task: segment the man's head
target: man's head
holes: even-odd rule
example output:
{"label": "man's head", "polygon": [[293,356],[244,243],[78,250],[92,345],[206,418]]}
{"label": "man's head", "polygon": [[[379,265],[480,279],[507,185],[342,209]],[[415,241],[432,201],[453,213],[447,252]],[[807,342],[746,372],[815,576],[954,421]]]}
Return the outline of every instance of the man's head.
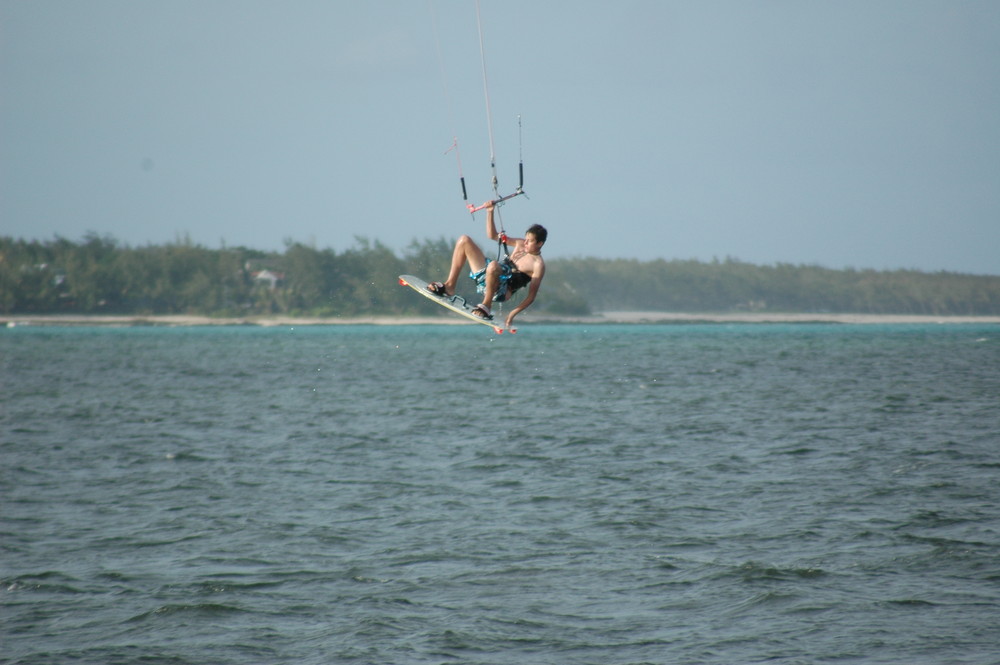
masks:
{"label": "man's head", "polygon": [[541,224],[535,224],[527,229],[526,234],[530,234],[534,235],[536,240],[539,245],[544,244],[547,238],[547,231]]}

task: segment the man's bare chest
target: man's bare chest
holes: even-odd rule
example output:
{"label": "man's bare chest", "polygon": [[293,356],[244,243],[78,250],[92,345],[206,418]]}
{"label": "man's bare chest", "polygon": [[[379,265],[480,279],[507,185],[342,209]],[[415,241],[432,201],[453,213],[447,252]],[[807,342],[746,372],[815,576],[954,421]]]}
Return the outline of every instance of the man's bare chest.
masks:
{"label": "man's bare chest", "polygon": [[523,250],[516,250],[510,255],[510,260],[519,271],[531,275],[534,273],[536,262],[534,257]]}

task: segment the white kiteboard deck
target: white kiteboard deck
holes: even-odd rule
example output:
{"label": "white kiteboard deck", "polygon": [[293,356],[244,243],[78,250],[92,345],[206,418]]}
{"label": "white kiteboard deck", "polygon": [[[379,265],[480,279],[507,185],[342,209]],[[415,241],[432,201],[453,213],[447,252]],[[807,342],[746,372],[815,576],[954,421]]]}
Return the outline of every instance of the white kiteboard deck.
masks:
{"label": "white kiteboard deck", "polygon": [[[498,324],[493,320],[485,319],[473,313],[473,308],[460,296],[439,296],[426,289],[429,283],[418,277],[410,275],[400,275],[399,283],[410,288],[451,311],[475,322],[492,327],[497,334],[501,334],[506,330],[503,326]],[[511,328],[508,332],[515,333],[517,328]]]}

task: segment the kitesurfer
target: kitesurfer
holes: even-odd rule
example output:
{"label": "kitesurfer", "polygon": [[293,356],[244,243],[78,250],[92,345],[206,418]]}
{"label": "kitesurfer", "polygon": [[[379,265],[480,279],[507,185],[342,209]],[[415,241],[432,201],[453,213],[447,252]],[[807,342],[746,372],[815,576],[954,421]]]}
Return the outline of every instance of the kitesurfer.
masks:
{"label": "kitesurfer", "polygon": [[528,286],[528,293],[522,302],[507,314],[505,326],[511,329],[514,318],[534,302],[545,271],[545,264],[540,252],[547,238],[547,230],[537,223],[528,228],[524,238],[513,238],[497,232],[494,218],[495,204],[487,203],[486,232],[489,239],[498,241],[507,246],[513,243],[513,251],[499,260],[490,260],[471,237],[463,235],[457,240],[454,248],[449,275],[446,281],[428,284],[427,289],[438,296],[448,297],[454,295],[459,277],[465,265],[469,266],[469,275],[477,284],[477,292],[483,293],[483,301],[472,310],[474,314],[488,320],[493,318],[491,302],[505,302],[518,289]]}

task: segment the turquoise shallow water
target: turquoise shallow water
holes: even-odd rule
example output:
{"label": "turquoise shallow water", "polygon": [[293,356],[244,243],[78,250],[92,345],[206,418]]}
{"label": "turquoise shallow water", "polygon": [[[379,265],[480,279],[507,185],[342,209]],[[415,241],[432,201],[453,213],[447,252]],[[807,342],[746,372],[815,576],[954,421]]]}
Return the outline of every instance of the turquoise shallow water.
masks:
{"label": "turquoise shallow water", "polygon": [[0,331],[0,663],[753,663],[1000,663],[1000,327],[976,326],[717,325],[527,326],[517,335],[492,336],[484,327],[148,328],[18,328]]}

